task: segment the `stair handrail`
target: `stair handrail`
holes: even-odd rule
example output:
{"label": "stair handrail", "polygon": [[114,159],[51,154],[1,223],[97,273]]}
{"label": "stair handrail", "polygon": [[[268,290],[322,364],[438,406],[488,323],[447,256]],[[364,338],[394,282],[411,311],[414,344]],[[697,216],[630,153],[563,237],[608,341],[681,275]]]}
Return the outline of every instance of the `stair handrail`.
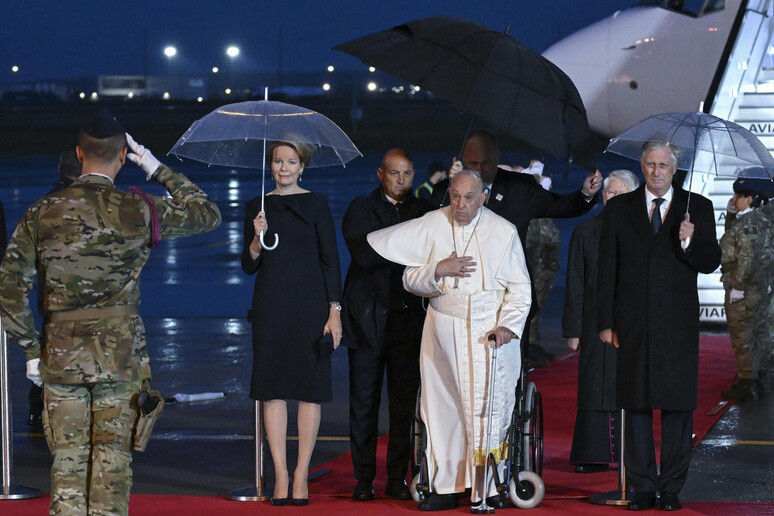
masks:
{"label": "stair handrail", "polygon": [[774,31],[772,0],[751,0],[747,3],[744,21],[738,34],[731,53],[727,62],[721,83],[714,98],[710,112],[714,115],[726,119],[732,119],[738,112],[738,97],[752,86],[754,92],[756,82],[764,57]]}

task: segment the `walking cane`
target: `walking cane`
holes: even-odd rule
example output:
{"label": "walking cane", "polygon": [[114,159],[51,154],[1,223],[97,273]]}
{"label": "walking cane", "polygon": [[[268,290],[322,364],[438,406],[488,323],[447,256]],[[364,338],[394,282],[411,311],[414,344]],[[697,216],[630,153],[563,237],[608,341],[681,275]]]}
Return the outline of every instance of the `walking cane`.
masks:
{"label": "walking cane", "polygon": [[[494,393],[498,348],[495,343],[493,347],[492,356],[492,365],[490,369],[490,376],[488,401],[489,405],[488,409],[487,428],[486,451],[484,467],[484,477],[482,501],[477,507],[470,509],[475,514],[489,514],[494,513],[494,508],[489,506],[486,500],[487,496],[489,475],[489,465],[492,424],[493,401]],[[489,334],[488,341],[496,341],[496,336],[493,334]],[[497,466],[492,460],[492,468]]]}
{"label": "walking cane", "polygon": [[6,334],[0,321],[0,423],[2,427],[1,437],[2,453],[2,487],[0,494],[0,500],[13,500],[35,498],[40,497],[40,492],[34,489],[12,484],[13,478],[12,428],[11,419],[12,414],[8,382],[8,359]]}

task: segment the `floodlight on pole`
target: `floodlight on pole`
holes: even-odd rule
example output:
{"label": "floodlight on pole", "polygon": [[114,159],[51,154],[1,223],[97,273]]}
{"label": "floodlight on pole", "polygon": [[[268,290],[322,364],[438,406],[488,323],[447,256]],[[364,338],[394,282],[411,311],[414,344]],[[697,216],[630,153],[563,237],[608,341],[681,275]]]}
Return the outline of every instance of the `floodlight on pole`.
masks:
{"label": "floodlight on pole", "polygon": [[[235,86],[235,72],[234,74],[235,66],[235,62],[237,57],[240,53],[240,49],[236,46],[231,45],[226,50],[226,54],[229,58],[230,63],[229,70],[231,87]],[[226,92],[227,96],[231,94],[231,91],[229,88]]]}

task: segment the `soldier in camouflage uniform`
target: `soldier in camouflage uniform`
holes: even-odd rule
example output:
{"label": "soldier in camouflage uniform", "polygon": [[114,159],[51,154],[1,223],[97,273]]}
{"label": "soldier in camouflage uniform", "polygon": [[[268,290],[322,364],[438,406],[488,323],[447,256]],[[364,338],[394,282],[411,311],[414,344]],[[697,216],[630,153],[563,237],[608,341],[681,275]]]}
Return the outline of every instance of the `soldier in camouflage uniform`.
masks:
{"label": "soldier in camouflage uniform", "polygon": [[766,295],[765,276],[760,273],[760,262],[755,260],[754,253],[760,230],[757,209],[766,199],[761,190],[766,186],[764,180],[741,177],[734,182],[734,196],[729,205],[729,212],[726,218],[726,231],[719,243],[723,253],[721,263],[721,280],[726,291],[724,304],[731,342],[736,357],[738,382],[721,394],[724,398],[734,400],[758,399],[761,393],[757,382],[764,344],[760,339],[760,330],[756,329],[762,319],[761,315]]}
{"label": "soldier in camouflage uniform", "polygon": [[[221,213],[207,195],[187,178],[162,165],[147,149],[133,141],[105,109],[81,129],[76,150],[83,165],[83,175],[68,188],[44,197],[29,208],[17,226],[0,269],[0,313],[8,335],[25,349],[28,378],[39,383],[42,379],[44,391],[44,430],[52,455],[50,515],[127,515],[132,476],[130,465],[133,434],[138,419],[136,398],[151,376],[143,323],[138,314],[140,273],[149,256],[150,247],[160,239],[199,234],[218,227]],[[153,197],[138,190],[131,194],[114,188],[113,182],[127,158],[139,165],[149,178],[164,186],[172,197]],[[34,279],[36,261],[43,271],[47,343],[42,353],[28,298]]]}
{"label": "soldier in camouflage uniform", "polygon": [[763,392],[771,390],[771,374],[774,367],[774,299],[771,292],[774,285],[774,206],[774,202],[766,202],[765,197],[774,196],[774,183],[766,180],[762,185],[761,193],[764,197],[764,205],[750,213],[747,217],[748,232],[758,236],[750,241],[751,266],[745,270],[745,283],[752,286],[745,293],[752,332],[758,351],[758,388]]}

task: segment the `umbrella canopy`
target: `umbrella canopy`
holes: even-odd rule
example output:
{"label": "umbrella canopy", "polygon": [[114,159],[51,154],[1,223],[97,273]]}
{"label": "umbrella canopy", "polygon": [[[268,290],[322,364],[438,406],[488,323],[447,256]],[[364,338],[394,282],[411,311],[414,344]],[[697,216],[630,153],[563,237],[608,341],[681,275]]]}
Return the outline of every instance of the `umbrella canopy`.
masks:
{"label": "umbrella canopy", "polygon": [[213,165],[246,168],[264,168],[265,141],[289,141],[315,146],[310,163],[306,168],[343,165],[355,158],[362,155],[345,133],[333,122],[326,117],[310,109],[275,101],[262,100],[241,102],[220,107],[193,123],[168,153]]}
{"label": "umbrella canopy", "polygon": [[[344,132],[328,118],[310,109],[275,101],[264,100],[241,102],[220,107],[193,123],[168,153],[213,165],[247,168],[262,168],[261,199],[261,212],[265,204],[265,173],[267,141],[278,141],[312,145],[314,149],[310,162],[305,168],[343,165],[361,154]],[[265,243],[263,230],[259,235],[262,246],[269,251],[277,248],[279,237],[275,232],[275,242],[271,247]]]}
{"label": "umbrella canopy", "polygon": [[611,140],[605,151],[615,153],[639,161],[644,143],[653,140],[662,141],[672,144],[682,153],[677,168],[711,175],[732,177],[743,174],[747,177],[756,177],[770,179],[774,176],[774,159],[763,143],[753,134],[742,126],[706,113],[692,112],[688,113],[665,113],[652,116],[636,124]]}
{"label": "umbrella canopy", "polygon": [[540,150],[562,159],[568,159],[593,170],[594,156],[588,144],[589,132],[585,108],[575,86],[566,74],[552,63],[507,35],[463,19],[438,17],[417,20],[344,43],[332,48],[356,56],[365,64],[387,72],[421,87],[449,101],[462,111]]}

